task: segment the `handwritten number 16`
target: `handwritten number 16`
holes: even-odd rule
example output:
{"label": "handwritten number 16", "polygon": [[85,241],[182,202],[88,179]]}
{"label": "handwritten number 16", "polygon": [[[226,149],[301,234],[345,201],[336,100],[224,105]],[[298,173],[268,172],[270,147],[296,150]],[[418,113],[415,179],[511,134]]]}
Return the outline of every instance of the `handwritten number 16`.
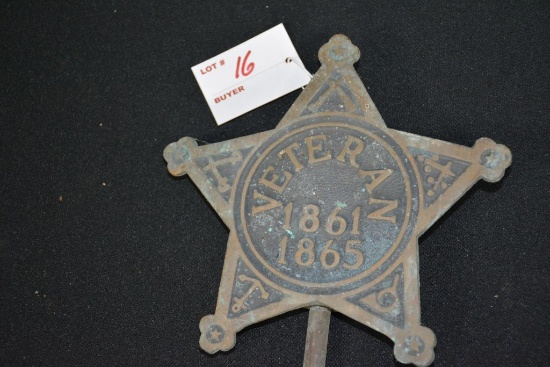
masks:
{"label": "handwritten number 16", "polygon": [[240,74],[243,76],[247,76],[251,74],[254,69],[255,64],[253,62],[247,63],[248,62],[248,58],[251,53],[250,49],[243,58],[241,66],[241,56],[238,57],[236,70],[235,77],[237,80],[240,76]]}

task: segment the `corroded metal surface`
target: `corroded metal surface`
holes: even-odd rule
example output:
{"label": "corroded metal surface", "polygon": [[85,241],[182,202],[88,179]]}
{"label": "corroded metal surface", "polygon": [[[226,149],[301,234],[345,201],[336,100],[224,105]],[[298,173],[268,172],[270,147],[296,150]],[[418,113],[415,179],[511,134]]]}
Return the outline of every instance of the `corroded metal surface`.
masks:
{"label": "corroded metal surface", "polygon": [[308,322],[305,351],[304,356],[303,367],[325,367],[327,348],[331,311],[326,308],[319,306],[314,306],[310,308]]}
{"label": "corroded metal surface", "polygon": [[394,354],[400,362],[426,366],[434,359],[435,335],[420,323],[417,238],[428,228],[480,178],[493,183],[500,179],[511,162],[511,153],[507,148],[486,138],[479,139],[472,148],[389,129],[383,120],[352,66],[359,58],[359,51],[345,36],[335,35],[319,52],[321,67],[275,130],[215,144],[199,146],[189,137],[167,146],[164,153],[170,173],[177,176],[188,174],[230,229],[230,233],[216,311],[200,320],[200,346],[209,353],[232,349],[236,332],[249,325],[300,307],[324,306],[348,316],[386,335],[395,342]]}

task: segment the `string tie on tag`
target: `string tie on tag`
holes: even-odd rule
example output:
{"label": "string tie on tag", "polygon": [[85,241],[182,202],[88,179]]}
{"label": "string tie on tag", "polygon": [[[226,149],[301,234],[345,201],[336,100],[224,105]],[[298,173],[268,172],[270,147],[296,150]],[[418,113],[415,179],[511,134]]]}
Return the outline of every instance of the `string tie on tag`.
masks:
{"label": "string tie on tag", "polygon": [[[296,65],[308,75],[310,79],[313,79],[313,75],[303,66],[293,58],[291,57],[287,57],[285,60],[286,63],[292,63]],[[305,86],[302,86],[302,89],[305,89]]]}

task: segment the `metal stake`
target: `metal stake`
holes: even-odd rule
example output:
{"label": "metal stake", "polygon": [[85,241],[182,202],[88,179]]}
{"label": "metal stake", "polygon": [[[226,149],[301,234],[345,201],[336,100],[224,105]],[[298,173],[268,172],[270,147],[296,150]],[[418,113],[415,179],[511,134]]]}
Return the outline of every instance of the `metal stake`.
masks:
{"label": "metal stake", "polygon": [[305,349],[303,367],[325,367],[327,348],[331,311],[325,307],[315,306],[310,308],[309,314]]}

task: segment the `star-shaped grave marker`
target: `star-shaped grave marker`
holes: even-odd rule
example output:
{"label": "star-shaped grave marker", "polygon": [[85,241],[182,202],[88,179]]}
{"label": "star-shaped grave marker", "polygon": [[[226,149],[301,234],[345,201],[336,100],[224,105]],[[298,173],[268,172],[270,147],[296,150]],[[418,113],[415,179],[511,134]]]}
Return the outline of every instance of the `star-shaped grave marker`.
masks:
{"label": "star-shaped grave marker", "polygon": [[[200,146],[192,138],[186,137],[167,146],[164,152],[169,172],[176,176],[188,174],[230,230],[222,277],[215,314],[204,317],[200,323],[202,349],[210,353],[230,350],[235,345],[235,334],[247,326],[301,307],[311,308],[307,345],[313,346],[317,335],[328,335],[328,310],[339,312],[386,335],[394,341],[394,354],[400,362],[426,366],[434,360],[435,335],[420,323],[418,264],[418,238],[440,217],[479,179],[494,182],[500,180],[511,161],[510,149],[483,137],[471,148],[390,129],[386,125],[353,67],[359,56],[359,50],[344,35],[336,35],[320,49],[319,56],[322,66],[279,124],[274,130],[223,142]],[[323,364],[325,350],[321,344],[306,350],[306,365]]]}

